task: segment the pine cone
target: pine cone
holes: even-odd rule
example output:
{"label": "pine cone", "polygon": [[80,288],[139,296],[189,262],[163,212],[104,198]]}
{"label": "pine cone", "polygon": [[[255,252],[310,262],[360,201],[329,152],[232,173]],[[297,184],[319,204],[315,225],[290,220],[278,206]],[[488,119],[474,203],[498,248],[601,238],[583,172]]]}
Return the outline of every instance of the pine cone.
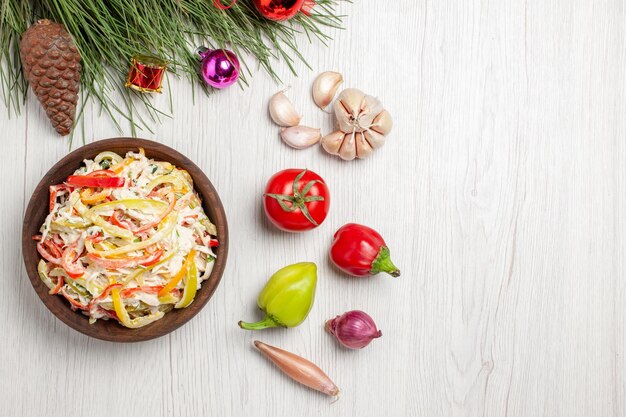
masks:
{"label": "pine cone", "polygon": [[25,75],[31,87],[38,98],[53,126],[60,135],[68,135],[73,127],[80,83],[80,55],[71,37],[62,24],[56,23],[46,19],[40,20],[25,31],[19,45],[21,60]]}

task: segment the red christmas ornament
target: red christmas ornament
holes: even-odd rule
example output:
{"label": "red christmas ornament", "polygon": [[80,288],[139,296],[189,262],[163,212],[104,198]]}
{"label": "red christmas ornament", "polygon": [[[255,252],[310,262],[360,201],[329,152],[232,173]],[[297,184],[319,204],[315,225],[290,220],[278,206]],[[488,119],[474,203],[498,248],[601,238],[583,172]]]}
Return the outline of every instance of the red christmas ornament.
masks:
{"label": "red christmas ornament", "polygon": [[134,90],[141,92],[161,92],[161,87],[168,62],[157,57],[142,55],[137,55],[132,58],[128,76],[125,86]]}
{"label": "red christmas ornament", "polygon": [[301,9],[306,0],[254,0],[254,3],[257,9],[262,16],[270,20],[277,21],[285,21],[295,16]]}

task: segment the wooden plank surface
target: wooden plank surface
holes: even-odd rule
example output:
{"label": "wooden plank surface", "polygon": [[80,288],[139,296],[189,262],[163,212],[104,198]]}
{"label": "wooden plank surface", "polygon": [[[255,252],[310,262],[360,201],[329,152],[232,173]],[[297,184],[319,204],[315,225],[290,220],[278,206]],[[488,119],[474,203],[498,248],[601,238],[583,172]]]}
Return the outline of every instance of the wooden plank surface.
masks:
{"label": "wooden plank surface", "polygon": [[[23,211],[38,180],[69,150],[67,141],[56,137],[32,94],[21,118],[1,114],[4,164],[0,164],[2,259],[0,395],[5,416],[238,416],[243,415],[276,416],[626,416],[626,194],[626,6],[623,0],[403,1],[362,1],[340,7],[348,16],[345,31],[334,31],[330,49],[302,39],[301,49],[315,71],[298,64],[299,79],[290,75],[283,64],[275,65],[306,124],[331,131],[332,119],[315,108],[309,96],[310,83],[319,71],[331,69],[343,72],[347,86],[359,87],[380,98],[394,116],[396,125],[386,145],[367,161],[343,162],[318,149],[295,151],[283,145],[266,114],[267,99],[280,87],[259,71],[248,88],[223,91],[208,98],[193,93],[185,83],[172,80],[174,117],[141,136],[171,145],[201,166],[221,194],[230,221],[231,251],[223,282],[203,312],[171,336],[140,344],[120,345],[90,339],[74,332],[49,314],[30,286],[23,267],[18,239]],[[260,205],[263,186],[274,171],[290,167],[309,167],[327,179],[334,199],[328,220],[316,231],[297,235],[278,233],[265,219]],[[269,275],[279,267],[306,259],[319,265],[318,297],[308,320],[296,329],[248,333],[237,328],[237,320],[258,318],[254,299]],[[400,278],[350,279],[335,272],[325,256],[334,230],[350,220],[367,224],[384,234],[404,275]],[[329,372],[344,393],[335,403],[286,379],[251,346],[255,338],[307,356]],[[354,307],[370,312],[384,336],[359,353],[340,349],[323,330],[324,320]],[[88,109],[84,119],[86,142],[121,135],[96,107]],[[166,94],[154,101],[167,107]]]}

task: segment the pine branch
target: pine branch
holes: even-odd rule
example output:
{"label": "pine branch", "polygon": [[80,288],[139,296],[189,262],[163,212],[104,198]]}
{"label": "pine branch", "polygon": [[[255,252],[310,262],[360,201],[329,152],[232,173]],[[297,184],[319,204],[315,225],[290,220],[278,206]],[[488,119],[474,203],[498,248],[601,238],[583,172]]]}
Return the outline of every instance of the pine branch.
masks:
{"label": "pine branch", "polygon": [[[129,122],[133,136],[137,129],[149,129],[163,116],[168,115],[152,105],[149,95],[138,93],[123,87],[132,55],[141,54],[155,55],[170,61],[169,72],[187,78],[193,86],[200,85],[209,94],[210,90],[203,81],[198,71],[199,64],[195,49],[201,44],[213,48],[229,48],[240,57],[250,54],[256,57],[260,66],[277,81],[278,77],[273,68],[275,58],[283,60],[295,75],[294,60],[306,61],[299,51],[297,37],[303,31],[311,42],[314,38],[325,44],[331,39],[324,31],[324,27],[340,28],[342,18],[334,13],[337,0],[318,0],[312,15],[307,17],[300,14],[287,23],[272,22],[259,15],[250,0],[239,0],[231,9],[224,11],[217,9],[211,0],[39,0],[31,7],[29,0],[2,0],[0,19],[0,76],[5,104],[18,111],[23,102],[26,86],[21,71],[17,43],[22,33],[35,18],[47,18],[63,24],[74,38],[81,56],[82,70],[81,87],[86,95],[100,104],[103,112],[108,114],[120,131],[119,118],[124,118]],[[246,74],[252,73],[243,61],[244,70],[240,80],[247,85]],[[122,100],[112,99],[121,95]]]}
{"label": "pine branch", "polygon": [[29,25],[31,18],[30,2],[24,1],[2,0],[0,12],[0,81],[2,92],[2,97],[9,114],[13,111],[19,115],[21,107],[25,101],[27,88],[26,82],[22,74],[18,45],[21,35]]}

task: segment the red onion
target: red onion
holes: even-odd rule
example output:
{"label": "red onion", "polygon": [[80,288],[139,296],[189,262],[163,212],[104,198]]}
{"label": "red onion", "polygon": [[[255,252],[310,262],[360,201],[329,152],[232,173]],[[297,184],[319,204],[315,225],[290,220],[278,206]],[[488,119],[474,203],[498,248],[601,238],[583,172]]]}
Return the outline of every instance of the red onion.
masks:
{"label": "red onion", "polygon": [[361,349],[368,345],[372,339],[381,337],[382,332],[377,329],[376,325],[371,317],[363,311],[355,310],[346,312],[342,315],[327,321],[325,327],[328,332],[336,337],[339,342],[346,347],[352,349]]}

